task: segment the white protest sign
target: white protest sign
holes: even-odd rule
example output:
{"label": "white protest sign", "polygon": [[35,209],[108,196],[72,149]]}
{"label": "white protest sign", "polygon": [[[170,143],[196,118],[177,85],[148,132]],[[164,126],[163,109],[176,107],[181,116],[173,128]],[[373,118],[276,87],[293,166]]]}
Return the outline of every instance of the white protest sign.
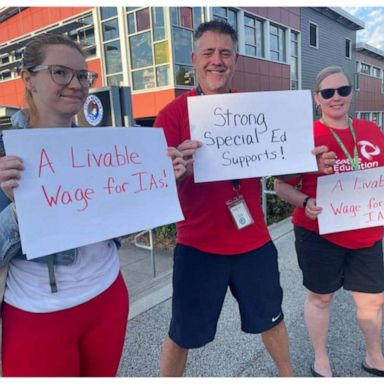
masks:
{"label": "white protest sign", "polygon": [[188,97],[188,108],[191,134],[191,138],[202,142],[203,146],[197,150],[194,156],[194,177],[196,182],[201,182],[295,173],[317,171],[316,158],[310,153],[314,147],[312,105],[310,91],[270,91],[268,92],[235,93],[195,97]]}
{"label": "white protest sign", "polygon": [[24,129],[4,131],[4,141],[7,154],[19,155],[23,160],[25,167],[18,188],[14,190],[23,251],[30,259],[65,250],[178,221],[183,219],[178,198],[171,159],[166,154],[166,142],[163,130],[150,128],[73,128],[67,129],[45,128],[43,129]]}
{"label": "white protest sign", "polygon": [[317,205],[324,208],[318,218],[320,234],[323,234],[384,225],[384,167],[380,167],[361,171],[341,173],[319,177],[317,187]]}

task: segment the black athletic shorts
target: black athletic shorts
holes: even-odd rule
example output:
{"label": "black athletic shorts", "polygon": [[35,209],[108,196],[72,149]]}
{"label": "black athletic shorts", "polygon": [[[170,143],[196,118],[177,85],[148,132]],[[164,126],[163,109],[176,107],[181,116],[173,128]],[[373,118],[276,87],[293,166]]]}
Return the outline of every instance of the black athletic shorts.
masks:
{"label": "black athletic shorts", "polygon": [[194,248],[179,244],[175,247],[174,260],[172,314],[169,336],[177,345],[186,348],[199,348],[213,340],[215,336],[218,321],[228,286],[239,305],[242,329],[246,333],[261,333],[277,325],[283,318],[282,307],[282,290],[280,284],[276,248],[271,241],[263,246],[251,252],[238,255],[225,256],[202,252]]}
{"label": "black athletic shorts", "polygon": [[343,286],[344,289],[356,292],[373,293],[379,293],[384,291],[383,245],[381,240],[377,242],[372,246],[367,248],[353,249],[349,249],[330,242],[318,234],[301,227],[294,226],[295,238],[295,245],[298,258],[298,262],[303,274],[303,285],[312,292],[320,294],[326,294],[334,292]]}

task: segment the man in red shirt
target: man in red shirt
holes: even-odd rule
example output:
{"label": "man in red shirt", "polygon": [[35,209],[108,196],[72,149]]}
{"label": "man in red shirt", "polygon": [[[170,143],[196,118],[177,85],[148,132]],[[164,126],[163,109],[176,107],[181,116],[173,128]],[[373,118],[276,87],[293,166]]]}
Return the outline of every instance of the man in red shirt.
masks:
{"label": "man in red shirt", "polygon": [[[174,258],[172,318],[169,331],[162,348],[160,360],[160,376],[181,376],[184,371],[189,349],[202,347],[214,339],[218,320],[228,287],[238,302],[240,311],[242,330],[248,333],[260,333],[267,350],[275,362],[280,376],[292,376],[293,372],[290,361],[288,339],[282,312],[282,290],[280,284],[276,249],[270,238],[261,207],[261,187],[259,178],[201,183],[195,183],[192,174],[192,156],[202,143],[190,139],[190,130],[188,117],[187,98],[231,92],[230,84],[234,73],[237,59],[237,35],[229,24],[214,20],[201,24],[195,32],[192,61],[199,84],[197,88],[183,94],[168,105],[159,113],[154,126],[163,128],[169,145],[178,148],[187,160],[187,175],[178,185],[179,196],[185,219],[177,224],[177,241]],[[236,225],[231,214],[229,202],[234,201],[239,193],[242,197],[240,203],[249,225]]]}

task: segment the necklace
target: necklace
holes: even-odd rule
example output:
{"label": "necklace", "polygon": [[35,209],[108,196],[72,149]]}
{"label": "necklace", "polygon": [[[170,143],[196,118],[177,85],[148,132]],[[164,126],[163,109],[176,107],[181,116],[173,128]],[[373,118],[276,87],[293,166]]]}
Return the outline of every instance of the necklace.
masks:
{"label": "necklace", "polygon": [[323,124],[327,126],[327,127],[330,131],[338,144],[342,150],[345,154],[349,161],[352,169],[353,171],[357,171],[359,168],[359,161],[357,145],[356,136],[353,126],[352,119],[348,117],[348,126],[352,136],[354,144],[354,154],[352,159],[352,156],[347,149],[337,133],[336,133],[334,129],[332,129],[324,117],[323,116],[320,120],[324,123]]}

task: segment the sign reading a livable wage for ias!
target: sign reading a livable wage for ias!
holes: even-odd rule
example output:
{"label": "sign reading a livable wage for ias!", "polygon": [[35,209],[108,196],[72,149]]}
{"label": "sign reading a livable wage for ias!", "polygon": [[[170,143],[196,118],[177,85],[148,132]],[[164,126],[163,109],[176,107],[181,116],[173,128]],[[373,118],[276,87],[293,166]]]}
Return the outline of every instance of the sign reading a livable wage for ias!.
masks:
{"label": "sign reading a livable wage for ias!", "polygon": [[14,190],[22,248],[28,259],[46,255],[178,221],[183,218],[177,194],[172,162],[166,153],[167,144],[162,129],[141,128],[53,128],[8,130],[4,132],[4,142],[7,153],[17,155],[23,159],[25,168],[21,175],[19,186]]}
{"label": "sign reading a livable wage for ias!", "polygon": [[188,97],[188,109],[191,133],[191,139],[201,141],[204,145],[197,150],[194,156],[194,177],[196,182],[202,182],[248,178],[253,177],[310,172],[317,170],[316,157],[310,153],[314,147],[312,103],[310,91],[280,91],[237,93]]}
{"label": "sign reading a livable wage for ias!", "polygon": [[320,234],[330,233],[356,229],[380,226],[384,226],[384,166],[360,171],[338,173],[326,176],[319,177],[317,187],[317,206],[322,207],[322,211],[318,218]]}

